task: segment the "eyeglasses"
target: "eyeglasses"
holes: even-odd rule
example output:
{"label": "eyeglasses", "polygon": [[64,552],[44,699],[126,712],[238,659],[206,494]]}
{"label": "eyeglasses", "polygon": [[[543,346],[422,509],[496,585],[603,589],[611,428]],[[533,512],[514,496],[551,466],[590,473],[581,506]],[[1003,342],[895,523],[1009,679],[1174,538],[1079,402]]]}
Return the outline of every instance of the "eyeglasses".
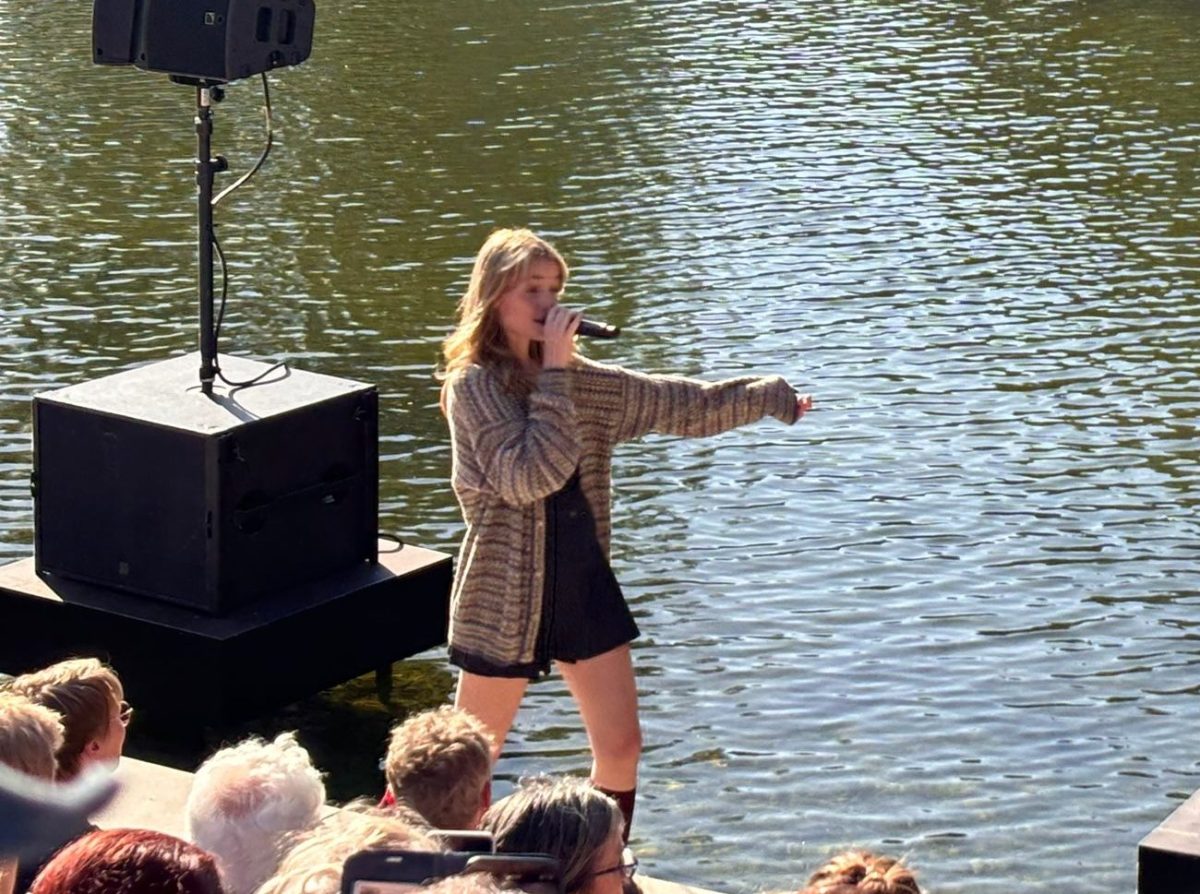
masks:
{"label": "eyeglasses", "polygon": [[621,863],[611,867],[593,872],[588,875],[595,877],[617,872],[622,872],[624,880],[632,880],[639,866],[639,862],[637,857],[631,855],[629,863]]}
{"label": "eyeglasses", "polygon": [[134,711],[133,707],[127,702],[123,700],[119,703],[119,721],[123,726],[128,727],[133,715]]}

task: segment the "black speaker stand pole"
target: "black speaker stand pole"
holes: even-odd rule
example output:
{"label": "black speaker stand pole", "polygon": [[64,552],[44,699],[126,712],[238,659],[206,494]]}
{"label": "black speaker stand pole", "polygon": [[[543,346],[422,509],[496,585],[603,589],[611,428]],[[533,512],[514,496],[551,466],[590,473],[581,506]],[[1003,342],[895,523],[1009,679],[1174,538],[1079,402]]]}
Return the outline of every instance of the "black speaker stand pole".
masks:
{"label": "black speaker stand pole", "polygon": [[215,174],[227,170],[228,164],[223,156],[211,156],[211,139],[213,128],[212,105],[224,98],[222,87],[201,82],[197,84],[197,111],[195,121],[198,144],[197,153],[199,302],[200,318],[199,346],[201,355],[200,380],[202,393],[211,397],[217,370],[216,359],[217,347],[216,321],[214,311],[213,261],[214,234],[213,215],[213,182]]}

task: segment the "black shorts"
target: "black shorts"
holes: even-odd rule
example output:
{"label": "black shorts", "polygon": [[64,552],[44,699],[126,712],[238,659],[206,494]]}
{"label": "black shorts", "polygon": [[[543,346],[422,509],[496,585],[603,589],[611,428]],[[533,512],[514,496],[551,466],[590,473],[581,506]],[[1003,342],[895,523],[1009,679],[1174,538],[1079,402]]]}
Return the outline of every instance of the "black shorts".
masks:
{"label": "black shorts", "polygon": [[484,676],[536,679],[549,672],[551,661],[574,662],[598,656],[635,639],[640,633],[598,540],[594,519],[576,473],[563,488],[546,499],[545,574],[541,612],[534,662],[517,665],[498,665],[451,648],[450,662],[468,672]]}

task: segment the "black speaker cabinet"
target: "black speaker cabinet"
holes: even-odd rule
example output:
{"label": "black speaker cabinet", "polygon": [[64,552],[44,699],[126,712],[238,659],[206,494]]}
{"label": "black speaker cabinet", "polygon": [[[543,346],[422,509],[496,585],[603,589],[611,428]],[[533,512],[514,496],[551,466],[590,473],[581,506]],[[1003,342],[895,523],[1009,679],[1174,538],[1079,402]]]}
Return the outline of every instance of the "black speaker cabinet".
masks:
{"label": "black speaker cabinet", "polygon": [[[377,559],[378,425],[377,392],[372,385],[294,370],[272,372],[263,384],[232,389],[218,382],[211,397],[202,395],[198,382],[199,354],[190,354],[39,395],[34,400],[34,462],[35,554],[37,571],[85,581],[220,614],[270,593]],[[221,370],[233,381],[248,380],[270,368],[258,361],[222,355]]]}
{"label": "black speaker cabinet", "polygon": [[297,65],[309,57],[312,46],[315,13],[314,0],[94,0],[92,25],[93,59],[97,64],[132,64],[146,70],[211,81],[235,80],[283,66]]}

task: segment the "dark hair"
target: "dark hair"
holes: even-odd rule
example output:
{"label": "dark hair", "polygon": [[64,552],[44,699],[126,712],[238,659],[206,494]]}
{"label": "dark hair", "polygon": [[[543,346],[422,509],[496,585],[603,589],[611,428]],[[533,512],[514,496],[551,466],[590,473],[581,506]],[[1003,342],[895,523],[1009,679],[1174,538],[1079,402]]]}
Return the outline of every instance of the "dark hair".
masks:
{"label": "dark hair", "polygon": [[223,894],[216,863],[211,855],[192,844],[164,833],[149,830],[113,829],[93,831],[63,848],[45,865],[32,884],[29,894]]}

